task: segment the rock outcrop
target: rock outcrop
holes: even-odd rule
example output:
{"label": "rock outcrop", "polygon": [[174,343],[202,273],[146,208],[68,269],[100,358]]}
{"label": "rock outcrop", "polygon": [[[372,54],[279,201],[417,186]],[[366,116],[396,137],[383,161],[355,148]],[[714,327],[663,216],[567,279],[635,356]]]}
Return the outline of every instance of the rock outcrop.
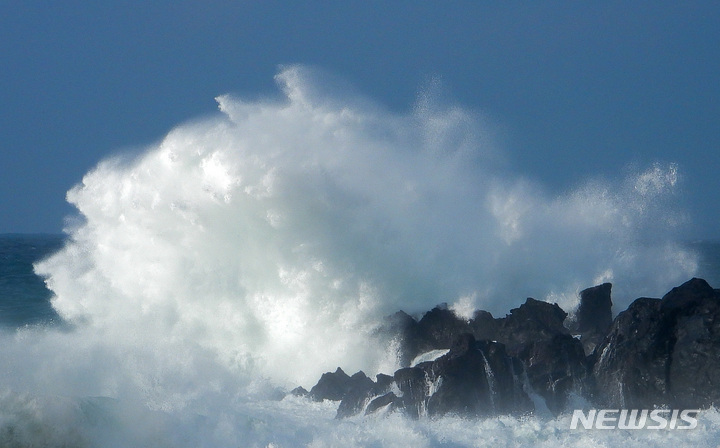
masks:
{"label": "rock outcrop", "polygon": [[573,333],[579,336],[586,354],[592,353],[597,345],[601,343],[609,328],[613,321],[612,314],[612,307],[611,292],[612,286],[609,282],[583,290],[580,294],[580,303],[576,312],[574,321],[570,326]]}
{"label": "rock outcrop", "polygon": [[706,407],[720,402],[720,294],[701,279],[693,279],[673,289],[661,299],[642,298],[636,300],[615,319],[603,343],[597,347],[593,373],[597,383],[597,400],[605,405],[632,408],[645,408],[661,405],[673,407]]}
{"label": "rock outcrop", "polygon": [[334,373],[329,372],[324,373],[317,384],[313,386],[308,395],[312,400],[317,401],[329,400],[333,401],[342,400],[351,384],[350,378],[339,366]]}
{"label": "rock outcrop", "polygon": [[[418,321],[401,311],[387,319],[379,337],[396,341],[403,367],[390,375],[379,374],[374,382],[361,371],[350,377],[339,368],[333,373],[326,373],[309,393],[296,389],[315,400],[339,400],[337,418],[374,413],[382,409],[404,413],[413,418],[444,415],[481,416],[528,413],[536,410],[531,397],[540,397],[551,412],[557,414],[566,410],[569,393],[576,393],[600,407],[646,409],[661,406],[686,409],[706,407],[720,403],[720,293],[701,279],[693,279],[667,293],[662,299],[639,298],[612,320],[611,284],[607,283],[581,291],[579,306],[572,321],[567,320],[568,314],[557,305],[528,298],[525,303],[502,318],[495,318],[487,311],[477,311],[469,321],[460,318],[443,306],[435,307]],[[422,353],[427,353],[419,360],[432,359],[411,367],[410,362]]]}
{"label": "rock outcrop", "polygon": [[494,339],[506,345],[509,353],[516,355],[522,351],[528,344],[551,339],[558,335],[564,335],[570,333],[563,325],[568,314],[557,305],[528,298],[525,303],[518,308],[512,309],[509,314],[504,318],[497,319],[497,326],[496,335]]}
{"label": "rock outcrop", "polygon": [[543,398],[548,409],[553,413],[557,414],[564,410],[568,395],[572,392],[582,393],[588,389],[588,375],[589,365],[580,341],[567,334],[557,334],[551,338],[540,340],[526,344],[518,355],[524,366],[529,383],[532,389]]}

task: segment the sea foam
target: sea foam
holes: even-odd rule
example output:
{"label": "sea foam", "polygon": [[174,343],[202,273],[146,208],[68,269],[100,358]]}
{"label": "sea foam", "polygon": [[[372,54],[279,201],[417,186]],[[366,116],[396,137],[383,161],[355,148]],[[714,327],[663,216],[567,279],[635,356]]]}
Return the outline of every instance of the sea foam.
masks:
{"label": "sea foam", "polygon": [[[140,154],[101,161],[66,197],[79,211],[64,249],[35,267],[54,293],[52,305],[73,330],[22,330],[0,350],[9,374],[0,383],[14,394],[30,393],[45,396],[110,397],[132,406],[193,421],[201,430],[226,431],[228,441],[262,425],[283,433],[272,419],[284,420],[285,412],[274,408],[267,420],[246,421],[234,414],[294,385],[312,386],[322,372],[341,366],[347,371],[390,372],[398,366],[392,349],[368,342],[382,317],[401,309],[414,313],[447,301],[455,309],[484,308],[500,316],[527,296],[557,302],[568,310],[575,304],[579,289],[612,280],[616,310],[640,295],[658,296],[693,275],[697,267],[696,255],[676,243],[687,217],[678,205],[679,167],[663,163],[607,181],[588,172],[589,181],[563,194],[550,194],[539,181],[513,172],[502,160],[491,126],[477,113],[422,96],[413,111],[397,114],[362,98],[323,89],[311,69],[291,65],[276,75],[284,97],[249,102],[225,95],[217,98],[221,113],[205,120],[183,124]],[[372,423],[422,442],[447,438],[415,422],[397,429],[389,422]],[[290,418],[290,427],[312,439],[325,430]],[[361,427],[348,430],[364,440],[375,440]],[[513,423],[509,433],[526,430],[526,423]]]}
{"label": "sea foam", "polygon": [[578,290],[602,281],[615,282],[615,301],[620,308],[639,295],[658,295],[692,275],[697,263],[694,255],[674,243],[683,214],[672,205],[678,178],[676,165],[655,165],[614,184],[595,179],[559,197],[547,194],[535,180],[513,174],[499,163],[490,128],[476,114],[424,98],[410,114],[393,114],[368,101],[332,96],[313,83],[312,70],[290,66],[276,77],[285,94],[285,99],[247,102],[226,96],[217,98],[223,115],[173,129],[158,145],[131,159],[116,158],[104,161],[67,195],[85,221],[71,231],[71,241],[61,253],[37,266],[56,295],[52,304],[65,319],[79,322],[125,344],[144,345],[149,341],[195,345],[217,354],[226,365],[260,367],[264,375],[305,384],[333,366],[374,369],[386,362],[362,340],[380,316],[402,309],[412,312],[428,309],[440,302],[460,302],[502,315],[523,297],[535,296],[571,309]]}

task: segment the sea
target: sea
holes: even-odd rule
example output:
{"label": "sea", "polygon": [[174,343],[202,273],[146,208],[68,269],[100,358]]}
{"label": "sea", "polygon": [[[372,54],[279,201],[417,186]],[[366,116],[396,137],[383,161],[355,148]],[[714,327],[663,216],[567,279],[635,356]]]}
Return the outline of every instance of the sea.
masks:
{"label": "sea", "polygon": [[481,308],[500,318],[532,296],[574,310],[581,289],[611,281],[615,314],[639,297],[658,297],[695,276],[720,288],[720,241],[689,241],[683,232],[693,221],[682,206],[683,165],[660,162],[603,176],[588,176],[580,183],[559,192],[514,169],[487,120],[473,111],[422,94],[411,112],[395,112],[337,86],[303,66],[287,66],[278,73],[279,97],[246,100],[226,95],[218,97],[218,114],[178,125],[157,143],[103,160],[66,194],[76,213],[67,218],[62,235],[0,234],[0,447],[513,447],[720,446],[720,413],[714,408],[701,410],[695,430],[570,429],[572,409],[590,409],[592,404],[572,395],[568,412],[555,416],[539,406],[533,415],[470,419],[453,416],[413,419],[387,411],[335,420],[337,402],[314,402],[287,393],[298,386],[310,389],[323,373],[341,367],[347,372],[393,373],[399,366],[396,342],[380,344],[374,336],[384,317],[401,310],[417,316],[443,302],[462,318]]}
{"label": "sea", "polygon": [[[38,377],[41,381],[66,383],[68,378],[53,378],[52,370],[62,361],[65,343],[72,343],[72,338],[65,340],[78,324],[64,321],[52,306],[53,294],[33,265],[60,250],[66,243],[66,235],[0,234],[0,341],[4,345],[27,345],[19,351],[2,350],[3,378],[0,382],[0,447],[13,447],[298,447],[302,446],[323,447],[494,447],[498,446],[567,447],[658,446],[717,446],[720,442],[720,413],[714,409],[703,410],[699,415],[699,427],[690,431],[650,430],[570,430],[571,410],[559,417],[541,413],[524,417],[500,416],[475,420],[457,417],[409,419],[400,415],[384,414],[335,420],[336,402],[315,403],[305,398],[286,395],[287,389],[256,390],[242,398],[234,395],[246,385],[239,379],[236,390],[229,382],[227,394],[217,389],[210,393],[214,406],[195,406],[203,397],[195,397],[183,406],[160,406],[144,403],[135,396],[126,400],[119,390],[107,395],[81,395],[76,388],[66,390],[46,387],[12,387],[25,382],[23,375]],[[699,254],[698,276],[720,285],[720,242],[687,242],[687,247]],[[74,372],[63,369],[63,375],[85,376],[84,369],[114,371],[101,357],[88,353],[91,360]],[[44,338],[57,338],[56,352],[47,354],[36,346]],[[588,409],[591,405],[576,397],[576,409]],[[154,397],[152,401],[171,399],[177,391],[163,390],[169,397]],[[7,366],[30,365],[31,370],[21,371]],[[113,362],[138,362],[131,356]],[[9,360],[7,356],[35,359]],[[123,367],[124,374],[134,376]]]}

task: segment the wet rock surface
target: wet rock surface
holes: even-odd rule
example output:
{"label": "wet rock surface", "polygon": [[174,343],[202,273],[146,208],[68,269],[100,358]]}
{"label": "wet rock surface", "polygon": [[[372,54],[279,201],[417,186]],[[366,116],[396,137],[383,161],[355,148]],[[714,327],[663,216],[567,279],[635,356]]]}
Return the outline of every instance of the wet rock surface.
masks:
{"label": "wet rock surface", "polygon": [[612,307],[611,292],[612,286],[609,282],[604,284],[583,290],[580,294],[580,302],[573,322],[570,326],[574,334],[579,336],[586,354],[592,353],[597,345],[602,341],[613,321],[612,314]]}
{"label": "wet rock surface", "polygon": [[[376,413],[382,409],[404,413],[413,418],[447,415],[484,416],[535,412],[538,396],[549,411],[556,414],[567,410],[569,394],[577,394],[597,406],[632,409],[666,406],[677,408],[701,408],[720,403],[720,293],[701,279],[692,279],[667,293],[663,298],[639,298],[612,320],[611,284],[607,283],[580,292],[580,305],[571,318],[559,306],[529,298],[505,317],[495,318],[487,311],[477,310],[469,321],[458,317],[444,306],[438,306],[417,320],[402,311],[388,317],[378,335],[379,340],[392,341],[398,349],[401,368],[392,375],[379,374],[374,382],[361,371],[349,377],[340,367],[334,373],[326,372],[309,393],[296,389],[293,394],[305,394],[313,400],[339,400],[337,418]],[[421,354],[441,349],[449,350],[446,354],[410,367],[411,361]]]}
{"label": "wet rock surface", "polygon": [[720,402],[720,294],[701,279],[693,279],[678,287],[674,288],[661,299],[640,298],[635,301],[615,319],[603,343],[597,347],[593,373],[597,382],[597,400],[610,406],[639,407],[666,406],[688,408],[706,407]]}

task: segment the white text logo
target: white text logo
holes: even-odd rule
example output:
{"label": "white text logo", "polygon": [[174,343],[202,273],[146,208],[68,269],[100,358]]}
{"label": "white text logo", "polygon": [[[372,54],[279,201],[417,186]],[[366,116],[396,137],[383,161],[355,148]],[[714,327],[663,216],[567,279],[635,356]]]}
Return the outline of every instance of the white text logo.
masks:
{"label": "white text logo", "polygon": [[695,409],[683,410],[657,409],[651,410],[603,409],[601,410],[590,410],[586,413],[581,410],[574,410],[571,422],[570,429],[577,429],[579,423],[586,429],[668,429],[689,430],[697,427],[697,416],[700,410]]}

